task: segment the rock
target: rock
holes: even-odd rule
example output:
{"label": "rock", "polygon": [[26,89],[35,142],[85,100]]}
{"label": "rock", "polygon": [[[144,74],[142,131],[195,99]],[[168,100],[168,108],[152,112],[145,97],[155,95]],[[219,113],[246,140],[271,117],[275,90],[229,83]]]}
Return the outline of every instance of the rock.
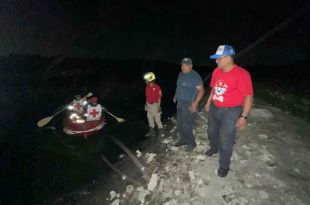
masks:
{"label": "rock", "polygon": [[269,194],[266,192],[262,190],[261,189],[258,193],[258,195],[261,199],[265,200],[265,199],[269,198]]}
{"label": "rock", "polygon": [[169,201],[164,203],[164,205],[177,205],[178,204],[176,200],[174,199],[173,199]]}
{"label": "rock", "polygon": [[180,190],[176,190],[175,189],[174,194],[177,196],[181,195],[181,191]]}
{"label": "rock", "polygon": [[125,155],[123,154],[121,154],[117,157],[120,159],[124,158]]}
{"label": "rock", "polygon": [[206,156],[204,155],[199,155],[196,157],[197,159],[202,161],[206,159]]}
{"label": "rock", "polygon": [[160,184],[159,182],[158,190],[163,190],[164,179],[160,179]]}
{"label": "rock", "polygon": [[265,134],[260,134],[258,135],[259,139],[263,140],[268,139],[268,136]]}
{"label": "rock", "polygon": [[242,164],[245,164],[249,161],[245,160],[240,160],[241,165]]}
{"label": "rock", "polygon": [[155,157],[156,155],[157,157],[157,154],[151,153],[149,153],[147,157],[148,157],[146,164],[147,162],[147,164],[151,162],[152,162]]}
{"label": "rock", "polygon": [[232,198],[228,195],[222,195],[222,197],[226,203],[228,203],[232,201]]}
{"label": "rock", "polygon": [[167,144],[171,141],[169,139],[165,139],[161,142],[164,144]]}
{"label": "rock", "polygon": [[193,171],[189,171],[189,176],[191,180],[195,180],[195,175]]}
{"label": "rock", "polygon": [[152,174],[150,181],[148,185],[148,190],[152,191],[156,188],[158,180],[158,175],[156,174]]}
{"label": "rock", "polygon": [[145,197],[149,194],[150,194],[149,190],[147,190],[142,187],[138,187],[137,189],[138,193],[138,198],[139,202],[143,204],[145,201]]}
{"label": "rock", "polygon": [[255,173],[255,177],[259,177],[257,178],[261,177],[261,175],[257,173]]}
{"label": "rock", "polygon": [[136,155],[139,159],[142,155],[142,154],[140,150],[136,150]]}
{"label": "rock", "polygon": [[250,184],[246,184],[246,187],[251,188],[252,188],[252,185]]}
{"label": "rock", "polygon": [[179,149],[179,147],[171,147],[171,150],[174,151],[178,151]]}
{"label": "rock", "polygon": [[131,196],[133,194],[134,190],[134,186],[132,185],[127,185],[126,188],[126,194],[127,196]]}
{"label": "rock", "polygon": [[111,204],[112,205],[119,205],[120,204],[120,200],[118,199],[114,200]]}
{"label": "rock", "polygon": [[250,147],[246,145],[242,145],[242,148],[246,150],[250,150]]}
{"label": "rock", "polygon": [[175,127],[169,131],[171,132],[169,133],[173,133],[176,129],[176,127]]}
{"label": "rock", "polygon": [[110,200],[113,200],[116,196],[116,192],[113,190],[111,191],[110,192]]}

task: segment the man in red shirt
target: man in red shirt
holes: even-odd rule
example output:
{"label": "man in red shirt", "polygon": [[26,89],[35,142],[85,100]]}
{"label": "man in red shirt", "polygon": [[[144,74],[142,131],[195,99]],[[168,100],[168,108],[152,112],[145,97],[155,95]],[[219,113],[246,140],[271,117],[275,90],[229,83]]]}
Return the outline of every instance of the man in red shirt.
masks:
{"label": "man in red shirt", "polygon": [[247,124],[247,118],[253,105],[253,90],[251,78],[249,72],[235,64],[232,56],[236,54],[234,48],[228,45],[220,45],[215,54],[210,56],[211,59],[215,59],[218,66],[213,72],[210,85],[211,89],[210,95],[206,104],[205,107],[208,113],[208,135],[210,146],[206,153],[206,155],[210,157],[217,152],[220,154],[218,174],[221,178],[227,176],[230,165],[230,159],[232,155],[233,147],[235,140],[236,130],[242,130],[246,128]]}
{"label": "man in red shirt", "polygon": [[154,135],[155,133],[155,122],[158,128],[159,136],[163,134],[163,126],[161,120],[161,111],[160,107],[162,94],[160,86],[158,86],[155,82],[155,74],[151,72],[149,72],[144,75],[144,79],[145,79],[147,85],[146,86],[145,92],[146,98],[145,110],[147,111],[147,115],[149,126],[149,132],[144,136],[150,137]]}

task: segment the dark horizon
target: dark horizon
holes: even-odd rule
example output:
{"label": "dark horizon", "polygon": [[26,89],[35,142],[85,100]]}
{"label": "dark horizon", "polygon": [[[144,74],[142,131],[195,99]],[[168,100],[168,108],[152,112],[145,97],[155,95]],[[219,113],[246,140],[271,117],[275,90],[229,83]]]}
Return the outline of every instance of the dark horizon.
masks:
{"label": "dark horizon", "polygon": [[5,56],[13,53],[21,55],[32,55],[77,57],[109,59],[133,59],[152,60],[157,59],[171,63],[177,63],[183,57],[190,57],[199,65],[213,65],[209,57],[214,52],[219,44],[232,44],[238,53],[256,43],[252,49],[240,56],[240,62],[245,65],[277,65],[308,61],[310,54],[308,47],[308,36],[310,36],[310,24],[309,3],[303,0],[295,1],[281,1],[281,3],[266,1],[253,2],[207,1],[200,0],[188,4],[164,2],[159,2],[151,0],[133,3],[117,1],[95,1],[91,3],[84,1],[75,2],[71,1],[36,1],[17,0],[13,1],[2,1],[3,6],[0,10],[0,21],[3,25],[0,34],[2,41],[0,48],[0,55]]}

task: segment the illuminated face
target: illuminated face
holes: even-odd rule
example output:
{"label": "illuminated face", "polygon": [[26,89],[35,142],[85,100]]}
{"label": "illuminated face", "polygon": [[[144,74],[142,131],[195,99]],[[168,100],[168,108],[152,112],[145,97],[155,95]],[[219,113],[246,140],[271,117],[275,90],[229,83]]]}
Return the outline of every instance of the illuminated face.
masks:
{"label": "illuminated face", "polygon": [[227,66],[230,61],[230,57],[228,56],[223,56],[221,57],[216,59],[216,64],[217,62],[218,67],[222,68],[226,66]]}
{"label": "illuminated face", "polygon": [[191,71],[192,69],[192,65],[186,64],[182,64],[181,67],[181,69],[183,73],[187,73]]}

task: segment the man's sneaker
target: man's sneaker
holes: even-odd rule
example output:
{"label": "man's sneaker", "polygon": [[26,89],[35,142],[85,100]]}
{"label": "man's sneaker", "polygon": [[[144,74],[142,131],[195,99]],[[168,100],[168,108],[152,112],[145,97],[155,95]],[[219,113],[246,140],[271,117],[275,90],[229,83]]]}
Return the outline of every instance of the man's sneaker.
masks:
{"label": "man's sneaker", "polygon": [[206,156],[210,157],[217,153],[219,151],[215,151],[214,149],[208,149],[205,154],[206,154]]}
{"label": "man's sneaker", "polygon": [[175,146],[175,147],[179,147],[185,145],[186,145],[186,143],[180,141],[176,143]]}
{"label": "man's sneaker", "polygon": [[221,177],[226,177],[229,171],[229,169],[225,168],[221,168],[221,166],[218,170],[218,176]]}
{"label": "man's sneaker", "polygon": [[184,150],[187,152],[192,152],[194,150],[195,146],[191,145],[187,145],[186,149]]}

